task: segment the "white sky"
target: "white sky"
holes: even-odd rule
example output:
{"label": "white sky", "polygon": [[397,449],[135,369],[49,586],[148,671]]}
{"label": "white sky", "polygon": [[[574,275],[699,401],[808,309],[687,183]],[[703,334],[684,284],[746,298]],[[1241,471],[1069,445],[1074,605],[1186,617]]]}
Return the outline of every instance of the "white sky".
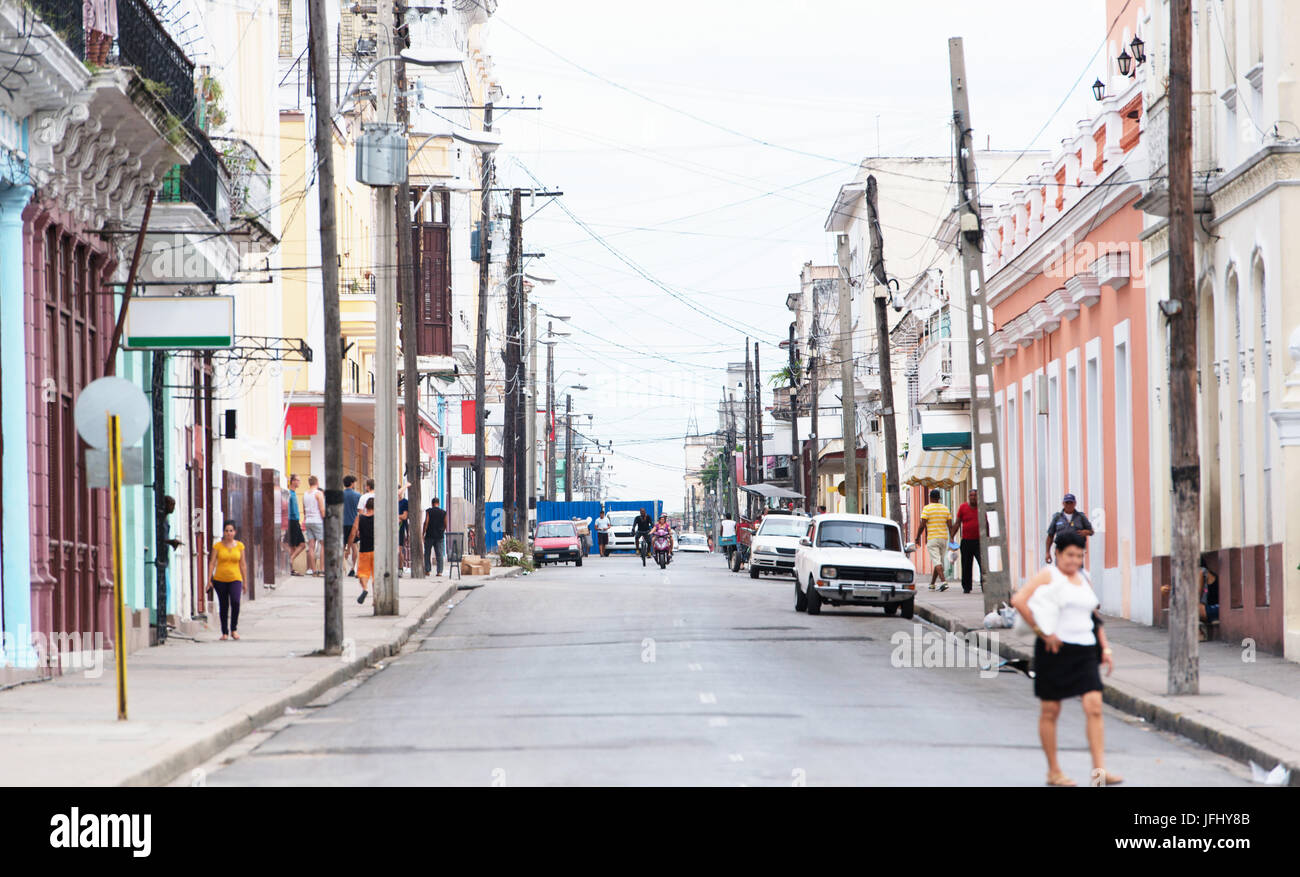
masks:
{"label": "white sky", "polygon": [[[663,499],[670,510],[682,506],[683,435],[693,414],[702,433],[714,430],[726,361],[743,360],[745,334],[759,336],[765,378],[785,362],[775,343],[786,336],[790,315],[783,304],[806,260],[825,265],[833,259],[833,244],[821,228],[835,193],[868,155],[947,155],[950,150],[949,36],[964,36],[976,144],[997,149],[1050,148],[1073,131],[1074,121],[1096,110],[1088,87],[1104,65],[1099,53],[1106,27],[1103,0],[811,0],[801,3],[766,0],[664,0],[648,4],[585,0],[502,0],[489,36],[492,55],[510,105],[541,102],[542,111],[497,114],[506,142],[497,164],[501,185],[536,185],[510,158],[518,158],[611,248],[683,297],[679,302],[637,273],[552,203],[525,224],[525,250],[546,252],[545,269],[561,282],[533,291],[540,308],[572,316],[570,337],[556,347],[556,374],[581,370],[556,382],[590,387],[574,394],[574,411],[594,416],[574,423],[594,439],[614,441],[614,499]],[[743,135],[785,147],[761,146]]]}

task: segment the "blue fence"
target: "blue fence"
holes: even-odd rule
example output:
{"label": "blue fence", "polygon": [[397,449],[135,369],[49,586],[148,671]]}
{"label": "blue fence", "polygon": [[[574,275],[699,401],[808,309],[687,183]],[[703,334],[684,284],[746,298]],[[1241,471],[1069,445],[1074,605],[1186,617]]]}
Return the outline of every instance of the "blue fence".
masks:
{"label": "blue fence", "polygon": [[[596,519],[600,515],[602,507],[607,511],[637,511],[644,507],[653,519],[662,512],[662,501],[609,501],[540,502],[536,507],[536,521],[569,520],[575,517]],[[486,527],[486,548],[489,552],[494,549],[504,535],[504,519],[501,502],[488,502],[485,507]]]}

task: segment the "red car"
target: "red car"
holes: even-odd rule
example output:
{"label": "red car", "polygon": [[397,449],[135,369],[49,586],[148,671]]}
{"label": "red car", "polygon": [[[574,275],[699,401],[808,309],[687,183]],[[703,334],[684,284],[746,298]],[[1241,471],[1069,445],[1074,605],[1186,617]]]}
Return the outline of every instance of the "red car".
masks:
{"label": "red car", "polygon": [[567,562],[573,561],[577,567],[582,565],[582,551],[576,528],[570,520],[538,522],[534,535],[534,561],[539,566],[549,563]]}

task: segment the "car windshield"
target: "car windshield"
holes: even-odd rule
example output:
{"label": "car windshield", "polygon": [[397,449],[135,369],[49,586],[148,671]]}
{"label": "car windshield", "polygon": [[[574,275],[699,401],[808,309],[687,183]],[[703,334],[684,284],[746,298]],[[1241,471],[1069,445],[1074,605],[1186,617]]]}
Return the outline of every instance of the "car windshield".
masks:
{"label": "car windshield", "polygon": [[808,526],[808,518],[796,516],[774,515],[769,515],[762,522],[757,535],[766,536],[779,536],[800,537],[806,534]]}
{"label": "car windshield", "polygon": [[701,545],[706,544],[705,537],[693,534],[688,534],[680,537],[679,541],[685,545]]}
{"label": "car windshield", "polygon": [[615,512],[608,514],[613,526],[622,527],[630,526],[634,523],[637,513],[633,512]]}
{"label": "car windshield", "polygon": [[543,523],[537,527],[536,538],[576,538],[576,532],[572,524],[568,523]]}
{"label": "car windshield", "polygon": [[832,520],[823,522],[819,527],[817,537],[819,546],[861,547],[897,551],[901,551],[901,543],[898,529],[892,525],[882,523]]}

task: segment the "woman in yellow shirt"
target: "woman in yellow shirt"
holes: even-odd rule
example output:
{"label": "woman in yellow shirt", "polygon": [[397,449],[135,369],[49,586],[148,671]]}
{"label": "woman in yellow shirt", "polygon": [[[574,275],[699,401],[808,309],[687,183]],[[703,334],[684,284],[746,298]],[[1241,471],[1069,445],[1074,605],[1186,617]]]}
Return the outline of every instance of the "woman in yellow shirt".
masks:
{"label": "woman in yellow shirt", "polygon": [[213,545],[209,573],[211,589],[215,591],[218,599],[222,634],[220,640],[240,639],[237,629],[243,583],[246,577],[246,567],[244,557],[244,544],[236,539],[236,523],[232,520],[226,520],[223,527],[223,538]]}

